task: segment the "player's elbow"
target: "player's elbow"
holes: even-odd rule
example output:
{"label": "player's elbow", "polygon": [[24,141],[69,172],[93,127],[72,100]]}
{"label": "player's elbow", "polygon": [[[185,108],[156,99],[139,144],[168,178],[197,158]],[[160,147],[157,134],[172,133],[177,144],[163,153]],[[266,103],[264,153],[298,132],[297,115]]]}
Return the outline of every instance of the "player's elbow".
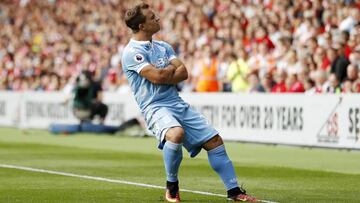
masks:
{"label": "player's elbow", "polygon": [[182,82],[183,80],[187,80],[189,76],[187,70],[185,66],[184,65],[181,73],[181,78]]}
{"label": "player's elbow", "polygon": [[189,76],[187,70],[185,69],[183,80],[187,80]]}
{"label": "player's elbow", "polygon": [[178,82],[184,81],[188,79],[188,75],[189,74],[185,73],[180,76],[178,81],[180,81]]}

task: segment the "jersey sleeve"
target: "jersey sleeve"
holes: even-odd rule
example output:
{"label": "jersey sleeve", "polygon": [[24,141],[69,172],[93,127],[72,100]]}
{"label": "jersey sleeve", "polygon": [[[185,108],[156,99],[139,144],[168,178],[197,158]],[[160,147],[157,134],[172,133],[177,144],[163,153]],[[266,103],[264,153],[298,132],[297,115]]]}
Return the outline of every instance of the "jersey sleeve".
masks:
{"label": "jersey sleeve", "polygon": [[149,61],[148,57],[144,51],[135,49],[127,49],[126,51],[125,49],[122,58],[122,66],[125,68],[123,69],[135,71],[138,73],[140,73],[140,72],[145,66],[150,65],[150,61]]}
{"label": "jersey sleeve", "polygon": [[168,58],[169,56],[169,61],[171,61],[173,59],[177,58],[176,54],[174,50],[171,45],[165,42],[163,42],[163,46],[165,47]]}

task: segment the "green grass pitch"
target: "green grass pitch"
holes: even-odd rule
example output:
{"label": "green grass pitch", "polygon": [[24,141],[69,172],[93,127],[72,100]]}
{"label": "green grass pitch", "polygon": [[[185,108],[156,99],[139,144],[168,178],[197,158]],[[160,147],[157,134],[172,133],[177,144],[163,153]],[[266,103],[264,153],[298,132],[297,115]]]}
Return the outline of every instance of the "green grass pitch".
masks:
{"label": "green grass pitch", "polygon": [[[235,166],[239,181],[243,183],[249,193],[261,199],[280,202],[360,202],[360,151],[319,149],[226,142],[227,151]],[[52,135],[45,131],[39,130],[29,130],[25,131],[9,128],[0,128],[0,164],[7,164],[70,173],[155,185],[164,186],[165,180],[162,153],[157,148],[157,141],[153,138],[139,138],[131,137],[83,134],[67,136]],[[163,189],[151,188],[93,180],[0,167],[0,202],[135,202],[163,202]],[[215,173],[211,170],[204,151],[194,159],[190,158],[184,149],[184,158],[180,171],[180,187],[185,189],[208,192],[219,194],[226,194],[222,183]],[[227,202],[225,198],[221,197],[182,192],[181,196],[184,203],[201,202]]]}

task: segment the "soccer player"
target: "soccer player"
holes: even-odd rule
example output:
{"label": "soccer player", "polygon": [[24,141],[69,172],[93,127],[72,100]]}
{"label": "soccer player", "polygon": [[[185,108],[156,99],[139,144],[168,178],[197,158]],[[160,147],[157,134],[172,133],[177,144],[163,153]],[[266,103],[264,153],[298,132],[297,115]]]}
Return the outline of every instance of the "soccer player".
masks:
{"label": "soccer player", "polygon": [[150,9],[149,5],[145,3],[141,3],[130,9],[125,14],[125,23],[132,30],[133,34],[132,38],[124,49],[122,57],[122,66],[132,90],[150,131],[152,131],[159,141],[159,148],[163,150],[163,156],[167,178],[166,187],[165,200],[169,202],[180,202],[179,190],[178,171],[182,158],[182,147],[183,145],[193,158],[200,152],[202,148],[207,151],[209,163],[221,178],[227,190],[227,196],[229,200],[238,201],[244,201],[257,202],[256,198],[249,196],[243,188],[239,187],[233,165],[226,152],[222,139],[217,132],[207,121],[201,114],[195,111],[185,102],[180,97],[175,86],[178,83],[187,79],[188,75],[186,68],[182,62],[176,57],[173,48],[165,42],[153,40],[151,36],[160,30],[160,24],[158,16]]}

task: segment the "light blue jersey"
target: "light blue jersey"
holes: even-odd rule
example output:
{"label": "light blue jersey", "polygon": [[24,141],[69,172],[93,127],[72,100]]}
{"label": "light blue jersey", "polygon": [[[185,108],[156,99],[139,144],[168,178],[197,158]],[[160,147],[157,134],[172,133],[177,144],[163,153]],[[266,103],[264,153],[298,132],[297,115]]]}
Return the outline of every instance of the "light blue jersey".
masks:
{"label": "light blue jersey", "polygon": [[158,85],[154,84],[139,74],[144,67],[150,64],[158,68],[164,68],[169,65],[171,60],[176,58],[175,52],[171,46],[165,42],[161,41],[138,41],[131,39],[123,51],[122,60],[122,64],[123,70],[126,75],[137,102],[141,110],[144,114],[148,112],[149,109],[158,107],[159,106],[167,106],[179,102],[184,102],[179,96],[175,85]]}
{"label": "light blue jersey", "polygon": [[202,145],[218,133],[207,121],[201,114],[193,110],[190,105],[184,102],[179,95],[175,85],[160,85],[154,84],[140,75],[140,71],[146,66],[150,64],[157,68],[164,68],[169,65],[170,61],[176,58],[175,53],[170,45],[161,41],[137,41],[132,39],[124,49],[122,59],[122,64],[123,70],[126,75],[137,102],[144,116],[148,128],[157,138],[160,142],[159,148],[162,148],[165,140],[164,138],[168,129],[178,126],[183,128],[185,132],[185,136],[183,142],[184,147],[190,152],[191,157],[195,156],[200,152]]}

